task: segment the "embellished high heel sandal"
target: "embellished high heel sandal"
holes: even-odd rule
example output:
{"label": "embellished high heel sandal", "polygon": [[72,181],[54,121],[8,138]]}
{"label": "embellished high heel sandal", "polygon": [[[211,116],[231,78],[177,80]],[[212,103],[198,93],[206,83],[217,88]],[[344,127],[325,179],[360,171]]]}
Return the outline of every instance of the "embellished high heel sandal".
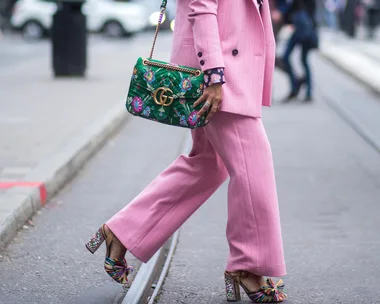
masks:
{"label": "embellished high heel sandal", "polygon": [[133,271],[133,267],[129,267],[124,257],[123,260],[116,258],[114,259],[109,257],[110,255],[112,243],[117,243],[123,246],[117,238],[111,232],[107,233],[105,229],[105,225],[102,226],[91,238],[88,243],[85,244],[86,247],[93,255],[105,240],[106,242],[106,255],[104,265],[105,270],[110,277],[117,282],[123,285],[124,288],[128,288],[129,286],[128,278],[127,277],[129,273]]}
{"label": "embellished high heel sandal", "polygon": [[283,302],[287,297],[284,291],[284,285],[281,279],[276,285],[270,277],[266,281],[266,285],[261,286],[259,290],[253,291],[250,290],[242,283],[241,278],[247,276],[249,272],[241,271],[234,273],[229,272],[225,271],[225,277],[226,291],[227,301],[232,302],[236,302],[241,300],[240,287],[241,286],[251,300],[255,303],[276,303]]}

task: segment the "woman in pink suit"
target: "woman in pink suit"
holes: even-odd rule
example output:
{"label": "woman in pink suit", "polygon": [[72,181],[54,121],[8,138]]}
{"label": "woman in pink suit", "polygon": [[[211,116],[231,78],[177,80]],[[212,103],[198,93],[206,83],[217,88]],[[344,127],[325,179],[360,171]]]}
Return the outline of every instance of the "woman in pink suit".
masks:
{"label": "woman in pink suit", "polygon": [[264,276],[282,276],[286,274],[275,180],[271,150],[261,119],[262,105],[270,106],[272,81],[274,68],[275,48],[268,1],[246,0],[233,1],[223,0],[178,0],[177,4],[176,25],[172,50],[171,63],[201,68],[205,73],[205,94],[195,103],[203,103],[203,109],[197,114],[205,115],[206,110],[210,110],[208,116],[209,124],[205,127],[192,131],[193,147],[189,155],[182,155],[147,186],[135,199],[103,225],[87,244],[89,250],[94,253],[105,239],[107,247],[105,267],[108,274],[120,283],[126,284],[129,269],[124,258],[127,249],[142,262],[147,262],[168,239],[229,177],[227,238],[229,243],[230,253],[225,273],[227,300],[232,301],[240,300],[239,284],[254,302],[282,302],[286,297],[281,281],[276,284],[269,278],[265,280]]}

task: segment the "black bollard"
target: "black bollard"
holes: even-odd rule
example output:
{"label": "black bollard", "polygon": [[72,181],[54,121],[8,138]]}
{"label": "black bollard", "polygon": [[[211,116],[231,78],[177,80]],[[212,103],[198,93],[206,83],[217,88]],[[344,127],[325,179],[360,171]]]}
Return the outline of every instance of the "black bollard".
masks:
{"label": "black bollard", "polygon": [[86,18],[81,9],[84,2],[74,1],[68,1],[57,2],[57,10],[53,17],[53,23],[51,31],[52,47],[52,64],[55,77],[64,76],[73,76],[84,77],[87,63],[87,39]]}

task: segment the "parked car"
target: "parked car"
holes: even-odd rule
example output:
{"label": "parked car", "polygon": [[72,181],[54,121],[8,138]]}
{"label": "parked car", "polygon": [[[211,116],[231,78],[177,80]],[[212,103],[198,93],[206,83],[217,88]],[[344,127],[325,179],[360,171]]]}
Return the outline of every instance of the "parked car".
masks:
{"label": "parked car", "polygon": [[[159,17],[160,11],[160,7],[161,1],[143,0],[130,0],[134,3],[138,3],[143,4],[148,14],[148,27],[152,28],[156,27]],[[168,1],[167,6],[161,27],[163,29],[169,29],[174,30],[175,19],[176,9],[176,1]]]}
{"label": "parked car", "polygon": [[[91,32],[102,32],[111,37],[119,37],[136,33],[146,28],[148,24],[148,15],[144,7],[138,3],[110,0],[87,0],[82,9],[83,13],[87,15],[87,29]],[[43,0],[20,0],[15,4],[11,20],[11,24],[13,28],[21,30],[25,38],[32,39],[38,39],[47,36],[52,25],[53,16],[57,9],[57,3]]]}

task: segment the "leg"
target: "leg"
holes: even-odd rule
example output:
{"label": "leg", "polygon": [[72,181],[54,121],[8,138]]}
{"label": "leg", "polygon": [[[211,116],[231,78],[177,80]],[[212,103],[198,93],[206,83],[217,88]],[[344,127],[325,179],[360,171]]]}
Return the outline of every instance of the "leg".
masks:
{"label": "leg", "polygon": [[128,205],[108,221],[106,224],[126,248],[141,261],[147,262],[153,255],[165,242],[183,223],[193,213],[212,195],[227,178],[227,172],[220,158],[206,137],[204,129],[193,130],[193,148],[189,156],[181,156],[170,166],[165,170],[149,185]]}
{"label": "leg", "polygon": [[304,44],[302,47],[301,60],[304,70],[305,74],[305,80],[307,88],[306,96],[306,100],[310,100],[312,97],[312,79],[311,72],[309,64],[309,58],[310,48],[308,45]]}
{"label": "leg", "polygon": [[[273,23],[273,28],[276,44],[278,44],[278,36],[284,24],[282,20],[274,22]],[[282,72],[286,72],[282,58],[276,55],[275,62],[275,67],[282,71]]]}
{"label": "leg", "polygon": [[374,38],[375,31],[377,26],[378,25],[380,16],[379,17],[380,10],[379,8],[375,8],[373,9],[369,9],[368,12],[368,37],[370,38]]}
{"label": "leg", "polygon": [[278,42],[278,36],[282,28],[284,23],[283,22],[282,20],[278,20],[280,21],[273,22],[273,27],[274,37],[277,44]]}
{"label": "leg", "polygon": [[284,55],[283,56],[283,61],[285,69],[288,75],[291,89],[291,92],[295,92],[297,89],[297,80],[295,76],[293,68],[290,61],[290,57],[298,41],[297,37],[295,33],[294,32],[290,38],[289,38]]}
{"label": "leg", "polygon": [[227,236],[230,248],[230,253],[227,270],[232,272],[240,270],[244,270],[260,276],[284,276],[286,271],[285,267],[278,204],[271,150],[261,119],[220,112],[218,112],[205,129],[206,134],[225,164],[230,176],[230,181],[228,191],[228,213]]}

